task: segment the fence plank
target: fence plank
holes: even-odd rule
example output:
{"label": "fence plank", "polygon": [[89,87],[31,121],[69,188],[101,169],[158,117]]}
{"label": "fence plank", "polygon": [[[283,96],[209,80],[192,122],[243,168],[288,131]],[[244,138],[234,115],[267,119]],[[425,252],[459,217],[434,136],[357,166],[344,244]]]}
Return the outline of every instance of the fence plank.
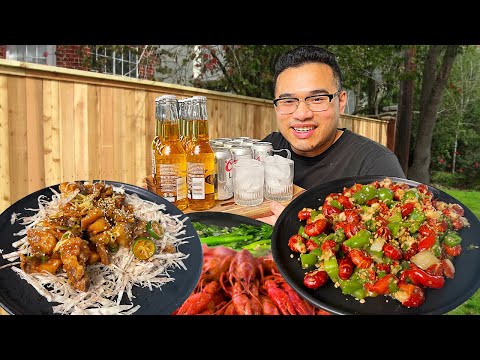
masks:
{"label": "fence plank", "polygon": [[74,146],[75,180],[89,180],[89,170],[90,166],[89,159],[89,154],[88,139],[89,135],[87,103],[88,85],[86,84],[79,84],[75,83],[73,89],[74,123],[75,131]]}
{"label": "fence plank", "polygon": [[26,79],[21,77],[10,77],[7,84],[8,94],[9,132],[10,150],[9,158],[10,164],[10,181],[11,201],[14,202],[25,196],[29,193],[28,186],[28,163],[27,140],[26,105]]}
{"label": "fence plank", "polygon": [[145,106],[147,97],[145,91],[137,90],[134,94],[133,119],[133,126],[134,128],[132,134],[134,134],[133,138],[134,142],[134,166],[135,170],[132,179],[132,183],[138,186],[141,186],[148,173],[146,171],[147,156],[146,145],[147,141],[146,130],[147,123],[146,110]]}
{"label": "fence plank", "polygon": [[29,189],[29,193],[36,191],[45,187],[44,163],[43,122],[43,102],[42,79],[26,78],[26,111],[27,133],[27,145]]}
{"label": "fence plank", "polygon": [[112,108],[113,120],[112,124],[113,128],[113,179],[122,182],[124,181],[125,172],[129,164],[124,163],[123,159],[126,149],[123,145],[127,135],[126,132],[127,131],[125,117],[125,100],[123,97],[124,90],[115,88],[113,90],[113,104]]}
{"label": "fence plank", "polygon": [[61,182],[61,168],[60,164],[61,154],[60,143],[59,104],[58,81],[46,80],[43,83],[43,138],[44,146],[45,186],[49,186],[57,184]]}
{"label": "fence plank", "polygon": [[9,110],[8,103],[9,99],[8,92],[8,80],[7,76],[0,76],[0,160],[0,213],[11,204],[11,192],[10,188],[11,184],[10,179],[11,175],[10,166],[10,144],[9,133],[10,129],[9,122]]}
{"label": "fence plank", "polygon": [[100,179],[109,180],[115,180],[113,157],[114,149],[114,145],[113,102],[113,89],[109,87],[101,87],[100,92],[101,96],[100,103],[100,119],[101,127],[100,136],[98,140],[101,145],[100,170]]}
{"label": "fence plank", "polygon": [[74,116],[74,83],[59,82],[59,99],[60,129],[60,136],[61,158],[60,166],[61,170],[61,182],[68,181],[77,181],[75,171],[75,154],[74,143],[76,135],[75,133]]}
{"label": "fence plank", "polygon": [[87,88],[87,105],[88,127],[88,147],[89,159],[88,180],[102,180],[101,167],[101,163],[100,159],[102,158],[101,140],[100,136],[101,132],[101,126],[100,113],[101,115],[100,100],[101,92],[99,86],[92,85]]}

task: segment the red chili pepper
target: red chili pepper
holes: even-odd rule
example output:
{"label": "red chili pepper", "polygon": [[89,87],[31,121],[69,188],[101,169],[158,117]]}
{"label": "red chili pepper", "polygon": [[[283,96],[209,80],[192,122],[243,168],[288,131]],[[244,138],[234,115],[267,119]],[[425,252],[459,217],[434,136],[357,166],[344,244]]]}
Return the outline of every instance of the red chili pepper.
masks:
{"label": "red chili pepper", "polygon": [[418,253],[418,245],[415,241],[415,243],[412,243],[408,249],[409,250],[404,251],[403,254],[403,259],[407,261],[408,261],[412,258],[411,257]]}
{"label": "red chili pepper", "polygon": [[353,208],[354,205],[350,202],[349,198],[343,195],[339,195],[337,199],[337,200],[344,208],[345,209],[349,209]]}
{"label": "red chili pepper", "polygon": [[315,227],[315,222],[312,222],[312,223],[305,225],[304,229],[304,233],[308,236],[310,237],[319,235],[320,233],[317,229],[316,225]]}
{"label": "red chili pepper", "polygon": [[387,244],[389,243],[385,244],[384,245],[382,249],[384,253],[384,255],[391,259],[395,260],[399,260],[402,259],[402,251],[391,244]]}
{"label": "red chili pepper", "polygon": [[453,229],[459,231],[457,230],[461,230],[464,226],[463,222],[459,219],[456,219],[452,221],[452,225]]}
{"label": "red chili pepper", "polygon": [[430,266],[425,270],[428,274],[438,276],[443,276],[444,274],[443,265],[440,261],[439,263],[433,264]]}
{"label": "red chili pepper", "polygon": [[335,255],[339,248],[339,244],[338,244],[333,240],[330,239],[323,242],[321,246],[322,254],[325,253],[331,252],[332,254],[329,256]]}
{"label": "red chili pepper", "polygon": [[456,213],[460,216],[464,216],[464,209],[458,204],[454,204],[450,205],[450,208]]}
{"label": "red chili pepper", "polygon": [[383,271],[387,273],[390,273],[391,270],[390,265],[389,265],[385,263],[376,263],[375,266],[378,270],[379,271]]}
{"label": "red chili pepper", "polygon": [[301,236],[299,234],[295,234],[290,237],[288,244],[289,247],[292,251],[301,253],[305,253],[306,251],[305,239]]}
{"label": "red chili pepper", "polygon": [[420,241],[418,244],[418,250],[419,252],[424,250],[427,249],[428,249],[434,245],[436,241],[436,236],[432,233],[426,237],[420,240]]}
{"label": "red chili pepper", "polygon": [[322,211],[325,216],[327,217],[331,217],[331,215],[336,214],[338,214],[342,212],[341,210],[326,203],[322,206]]}
{"label": "red chili pepper", "polygon": [[427,219],[427,223],[432,229],[438,233],[442,233],[446,231],[448,228],[447,222],[443,220],[444,221],[440,221],[432,218],[428,218],[430,219]]}
{"label": "red chili pepper", "polygon": [[302,221],[309,219],[311,215],[311,209],[307,209],[305,208],[301,210],[300,210],[297,216],[298,216],[298,219]]}
{"label": "red chili pepper", "polygon": [[423,224],[419,227],[418,232],[418,234],[421,236],[426,237],[430,235],[434,234],[434,230],[425,224]]}
{"label": "red chili pepper", "polygon": [[431,193],[428,189],[428,188],[425,184],[421,184],[417,186],[417,190],[421,193],[427,195],[431,194]]}
{"label": "red chili pepper", "polygon": [[410,278],[415,285],[419,284],[425,287],[432,288],[436,288],[436,289],[444,287],[445,280],[443,276],[430,275],[422,269],[418,268],[416,269],[412,269],[406,270],[402,273],[401,278],[406,277]]}
{"label": "red chili pepper", "polygon": [[352,223],[356,222],[358,223],[362,220],[356,210],[345,210],[344,212],[345,214],[347,224],[348,223]]}
{"label": "red chili pepper", "polygon": [[382,226],[377,229],[376,234],[379,237],[381,237],[387,240],[391,239],[392,238],[392,234],[390,229],[386,226]]}
{"label": "red chili pepper", "polygon": [[403,204],[401,208],[401,213],[402,217],[406,217],[407,216],[412,212],[415,207],[415,203],[411,202],[406,202],[408,203]]}
{"label": "red chili pepper", "polygon": [[348,223],[344,226],[344,230],[345,236],[349,239],[356,234],[361,230],[365,228],[364,225],[357,222],[353,222],[355,223]]}
{"label": "red chili pepper", "polygon": [[394,279],[394,275],[390,274],[388,274],[376,281],[373,285],[368,283],[364,286],[368,289],[367,290],[375,293],[379,295],[383,295],[391,293],[390,292],[389,287],[390,281]]}
{"label": "red chili pepper", "polygon": [[344,193],[345,195],[345,192],[350,192],[351,195],[352,193],[352,195],[357,192],[361,190],[362,189],[362,185],[360,184],[354,184],[354,185],[345,191]]}
{"label": "red chili pepper", "polygon": [[447,254],[454,257],[460,255],[462,251],[462,249],[461,245],[458,245],[451,247],[447,245],[444,244],[446,243],[442,243],[442,245],[444,249]]}
{"label": "red chili pepper", "polygon": [[418,307],[424,303],[425,297],[423,289],[418,286],[411,284],[401,283],[398,285],[400,290],[395,293],[395,298],[401,302],[403,306],[410,307]]}
{"label": "red chili pepper", "polygon": [[353,269],[354,265],[349,257],[345,257],[341,259],[340,259],[338,263],[339,269],[339,278],[343,280],[345,280],[349,279],[353,272]]}
{"label": "red chili pepper", "polygon": [[306,242],[306,248],[307,252],[309,252],[319,247],[319,245],[314,241],[310,239],[307,239]]}

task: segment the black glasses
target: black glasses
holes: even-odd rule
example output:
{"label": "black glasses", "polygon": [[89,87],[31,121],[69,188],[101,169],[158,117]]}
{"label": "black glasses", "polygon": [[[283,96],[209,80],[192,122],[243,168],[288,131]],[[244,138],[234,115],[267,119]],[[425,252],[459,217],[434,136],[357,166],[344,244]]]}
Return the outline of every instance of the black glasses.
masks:
{"label": "black glasses", "polygon": [[302,100],[298,98],[279,98],[272,100],[275,106],[277,111],[281,114],[285,115],[294,113],[297,109],[299,105],[300,101],[304,101],[309,109],[312,111],[317,112],[325,111],[335,96],[339,95],[340,90],[333,94],[323,94],[313,95],[306,97]]}

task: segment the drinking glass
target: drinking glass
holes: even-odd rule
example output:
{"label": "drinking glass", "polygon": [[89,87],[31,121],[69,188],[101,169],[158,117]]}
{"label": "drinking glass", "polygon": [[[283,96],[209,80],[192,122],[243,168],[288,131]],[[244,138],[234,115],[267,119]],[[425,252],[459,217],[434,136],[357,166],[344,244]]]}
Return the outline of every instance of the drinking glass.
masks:
{"label": "drinking glass", "polygon": [[292,199],[293,195],[294,161],[275,154],[274,156],[269,156],[264,159],[264,178],[265,182],[264,195],[266,200],[283,201],[288,201]]}
{"label": "drinking glass", "polygon": [[262,162],[254,159],[240,158],[234,163],[233,168],[234,202],[241,206],[255,206],[260,204],[263,202],[264,178],[264,166]]}

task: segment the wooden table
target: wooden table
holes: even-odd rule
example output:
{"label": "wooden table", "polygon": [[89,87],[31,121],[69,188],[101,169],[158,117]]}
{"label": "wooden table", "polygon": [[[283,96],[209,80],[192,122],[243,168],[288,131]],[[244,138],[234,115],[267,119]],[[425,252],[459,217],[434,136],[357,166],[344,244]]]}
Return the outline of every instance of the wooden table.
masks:
{"label": "wooden table", "polygon": [[[214,207],[205,211],[218,212],[224,212],[237,214],[256,219],[257,218],[269,216],[273,214],[270,209],[271,200],[264,200],[263,203],[257,206],[250,207],[246,206],[240,206],[235,204],[232,197],[231,199],[221,201],[217,201]],[[295,185],[294,186],[294,194],[292,200],[294,199],[304,192],[306,190]],[[9,314],[0,307],[0,315],[7,315]],[[281,202],[279,203],[286,206],[291,201]],[[188,213],[193,211],[188,209],[183,211],[184,213]]]}

